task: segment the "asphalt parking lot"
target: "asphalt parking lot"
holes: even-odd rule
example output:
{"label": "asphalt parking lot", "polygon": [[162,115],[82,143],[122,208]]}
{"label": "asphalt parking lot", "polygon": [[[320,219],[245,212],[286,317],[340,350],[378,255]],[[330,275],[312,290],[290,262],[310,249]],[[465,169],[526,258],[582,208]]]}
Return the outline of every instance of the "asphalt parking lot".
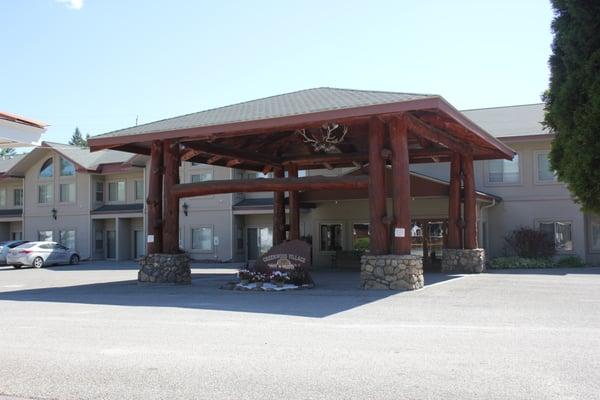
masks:
{"label": "asphalt parking lot", "polygon": [[135,264],[103,262],[41,269],[0,268],[0,398],[41,399],[439,399],[596,399],[600,398],[600,268],[520,271],[464,276],[427,274],[425,288],[416,292],[359,291],[357,272],[316,272],[316,289],[282,293],[235,292],[217,289],[235,270],[229,265],[195,266],[193,285],[184,287],[137,285]]}

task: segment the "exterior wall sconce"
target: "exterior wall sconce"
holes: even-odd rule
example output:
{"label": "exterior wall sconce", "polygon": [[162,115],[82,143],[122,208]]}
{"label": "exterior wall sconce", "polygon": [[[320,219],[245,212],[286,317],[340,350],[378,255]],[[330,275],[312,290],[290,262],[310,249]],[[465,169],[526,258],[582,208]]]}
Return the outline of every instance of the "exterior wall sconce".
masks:
{"label": "exterior wall sconce", "polygon": [[183,212],[185,216],[188,216],[188,211],[189,207],[187,203],[185,201],[182,205]]}
{"label": "exterior wall sconce", "polygon": [[55,221],[57,218],[57,211],[54,207],[51,211],[52,215],[52,217]]}

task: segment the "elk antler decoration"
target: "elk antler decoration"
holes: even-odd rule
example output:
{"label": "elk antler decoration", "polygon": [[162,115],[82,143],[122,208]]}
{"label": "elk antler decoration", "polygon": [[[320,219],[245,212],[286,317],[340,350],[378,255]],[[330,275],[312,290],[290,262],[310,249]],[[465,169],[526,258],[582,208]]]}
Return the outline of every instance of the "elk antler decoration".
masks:
{"label": "elk antler decoration", "polygon": [[305,129],[298,129],[295,133],[301,136],[305,143],[309,144],[317,151],[329,153],[339,153],[340,151],[336,145],[341,143],[344,139],[348,131],[348,126],[342,126],[336,123],[327,123],[320,126],[321,133],[320,137],[316,137],[314,134],[307,133]]}

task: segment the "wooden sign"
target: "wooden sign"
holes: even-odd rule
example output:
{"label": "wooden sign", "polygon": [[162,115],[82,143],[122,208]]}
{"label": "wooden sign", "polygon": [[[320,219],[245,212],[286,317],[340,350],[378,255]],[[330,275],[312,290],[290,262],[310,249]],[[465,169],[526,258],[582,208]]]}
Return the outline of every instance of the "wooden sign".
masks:
{"label": "wooden sign", "polygon": [[271,272],[276,271],[289,272],[296,269],[300,269],[307,270],[310,265],[311,248],[309,244],[301,240],[291,240],[273,247],[267,252],[258,258],[255,265],[255,270],[263,272]]}

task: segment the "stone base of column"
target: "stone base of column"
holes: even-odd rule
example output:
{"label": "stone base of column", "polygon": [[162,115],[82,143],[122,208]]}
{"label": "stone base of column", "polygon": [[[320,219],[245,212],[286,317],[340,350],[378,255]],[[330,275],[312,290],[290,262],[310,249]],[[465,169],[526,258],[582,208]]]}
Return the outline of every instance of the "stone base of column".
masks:
{"label": "stone base of column", "polygon": [[467,273],[480,273],[485,271],[485,249],[443,249],[442,254],[442,272]]}
{"label": "stone base of column", "polygon": [[190,260],[187,254],[150,254],[139,259],[140,269],[138,272],[138,282],[147,283],[161,283],[184,284],[191,284],[191,279]]}
{"label": "stone base of column", "polygon": [[422,258],[418,256],[410,255],[365,255],[361,257],[361,288],[366,289],[414,290],[422,288],[424,284]]}

